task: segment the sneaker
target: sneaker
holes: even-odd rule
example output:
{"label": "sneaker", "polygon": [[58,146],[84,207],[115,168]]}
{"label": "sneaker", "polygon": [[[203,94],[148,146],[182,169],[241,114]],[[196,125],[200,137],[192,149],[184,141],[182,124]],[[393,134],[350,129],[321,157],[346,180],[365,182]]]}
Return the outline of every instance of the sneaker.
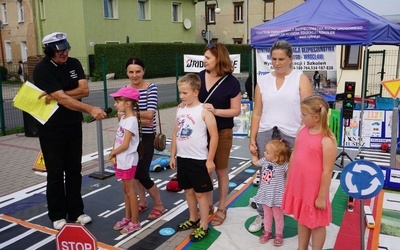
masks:
{"label": "sneaker", "polygon": [[66,224],[66,220],[64,219],[59,219],[61,220],[54,221],[53,224],[54,229],[59,230]]}
{"label": "sneaker", "polygon": [[126,226],[131,222],[131,220],[124,217],[121,221],[119,221],[115,224],[113,228],[114,230],[118,230],[118,231],[122,229]]}
{"label": "sneaker", "polygon": [[263,226],[263,219],[261,215],[257,215],[256,218],[250,226],[249,225],[248,231],[253,233],[259,231]]}
{"label": "sneaker", "polygon": [[131,233],[137,231],[141,229],[141,226],[140,222],[135,223],[129,222],[128,225],[127,225],[119,232],[122,234],[126,234]]}
{"label": "sneaker", "polygon": [[253,179],[253,184],[254,186],[258,186],[260,183],[260,176],[259,171],[258,171],[254,180]]}
{"label": "sneaker", "polygon": [[91,217],[85,214],[80,215],[77,219],[76,222],[82,224],[80,225],[84,225],[90,223],[92,221]]}

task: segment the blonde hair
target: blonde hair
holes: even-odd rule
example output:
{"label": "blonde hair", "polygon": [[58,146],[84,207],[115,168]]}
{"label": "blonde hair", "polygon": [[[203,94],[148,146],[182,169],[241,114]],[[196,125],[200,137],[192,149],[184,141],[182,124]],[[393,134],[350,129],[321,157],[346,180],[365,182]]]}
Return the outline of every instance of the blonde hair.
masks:
{"label": "blonde hair", "polygon": [[272,146],[274,150],[274,156],[278,158],[277,159],[276,163],[280,165],[284,164],[285,162],[289,162],[290,157],[291,153],[291,150],[289,146],[288,142],[282,139],[275,139],[268,141],[267,146],[268,144]]}
{"label": "blonde hair", "polygon": [[194,91],[197,90],[199,91],[201,87],[201,82],[200,78],[197,74],[193,73],[189,73],[181,77],[178,81],[178,86],[185,84],[188,84],[190,88]]}
{"label": "blonde hair", "polygon": [[311,114],[315,114],[320,116],[320,121],[322,133],[325,136],[330,138],[334,141],[336,140],[335,139],[334,135],[330,129],[328,123],[328,116],[329,106],[327,102],[322,96],[318,95],[312,95],[310,96],[305,98],[301,103],[301,109],[306,111]]}

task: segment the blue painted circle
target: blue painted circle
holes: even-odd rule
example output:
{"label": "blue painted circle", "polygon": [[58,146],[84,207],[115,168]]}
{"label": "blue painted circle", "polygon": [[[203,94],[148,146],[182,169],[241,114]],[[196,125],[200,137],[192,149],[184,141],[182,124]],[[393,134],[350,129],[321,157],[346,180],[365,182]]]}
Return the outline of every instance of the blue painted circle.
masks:
{"label": "blue painted circle", "polygon": [[340,179],[340,183],[343,189],[348,195],[357,199],[368,199],[376,196],[380,192],[384,185],[384,178],[382,169],[378,165],[373,162],[365,160],[356,160],[346,165],[343,170]]}
{"label": "blue painted circle", "polygon": [[168,227],[164,228],[163,228],[158,232],[163,236],[169,236],[174,234],[175,232],[176,231],[172,228]]}
{"label": "blue painted circle", "polygon": [[237,185],[237,184],[233,182],[229,182],[229,187],[236,187]]}
{"label": "blue painted circle", "polygon": [[248,173],[255,173],[256,170],[252,169],[246,169],[245,172]]}

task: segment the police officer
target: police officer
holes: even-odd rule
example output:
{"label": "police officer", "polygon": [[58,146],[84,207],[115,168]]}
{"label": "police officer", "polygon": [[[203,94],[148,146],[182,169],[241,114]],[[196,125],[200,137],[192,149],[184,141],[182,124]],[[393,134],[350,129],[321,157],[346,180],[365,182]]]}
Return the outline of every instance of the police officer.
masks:
{"label": "police officer", "polygon": [[57,101],[59,106],[57,110],[44,125],[39,125],[39,139],[47,171],[47,187],[46,194],[48,206],[48,215],[55,229],[61,229],[68,220],[84,224],[91,222],[92,218],[84,213],[84,206],[81,194],[82,177],[81,173],[82,143],[82,128],[83,112],[87,113],[96,119],[102,119],[106,117],[106,113],[100,108],[81,102],[81,98],[88,96],[89,92],[88,84],[81,63],[76,59],[68,56],[71,49],[65,33],[55,32],[45,36],[42,40],[45,56],[34,68],[33,76],[34,84],[43,91],[39,98],[48,103],[53,99]]}

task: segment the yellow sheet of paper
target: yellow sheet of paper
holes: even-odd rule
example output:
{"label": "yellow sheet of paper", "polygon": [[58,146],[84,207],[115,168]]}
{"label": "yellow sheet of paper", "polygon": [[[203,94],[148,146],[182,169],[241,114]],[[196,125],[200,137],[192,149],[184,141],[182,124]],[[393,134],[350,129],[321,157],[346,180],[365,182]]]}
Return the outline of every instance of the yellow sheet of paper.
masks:
{"label": "yellow sheet of paper", "polygon": [[43,91],[28,81],[22,85],[22,86],[15,97],[13,101],[13,106],[26,112],[30,114],[43,124],[48,121],[48,120],[52,115],[58,108],[58,104],[56,100],[51,100],[49,104],[46,105],[45,98],[38,99],[38,97]]}

